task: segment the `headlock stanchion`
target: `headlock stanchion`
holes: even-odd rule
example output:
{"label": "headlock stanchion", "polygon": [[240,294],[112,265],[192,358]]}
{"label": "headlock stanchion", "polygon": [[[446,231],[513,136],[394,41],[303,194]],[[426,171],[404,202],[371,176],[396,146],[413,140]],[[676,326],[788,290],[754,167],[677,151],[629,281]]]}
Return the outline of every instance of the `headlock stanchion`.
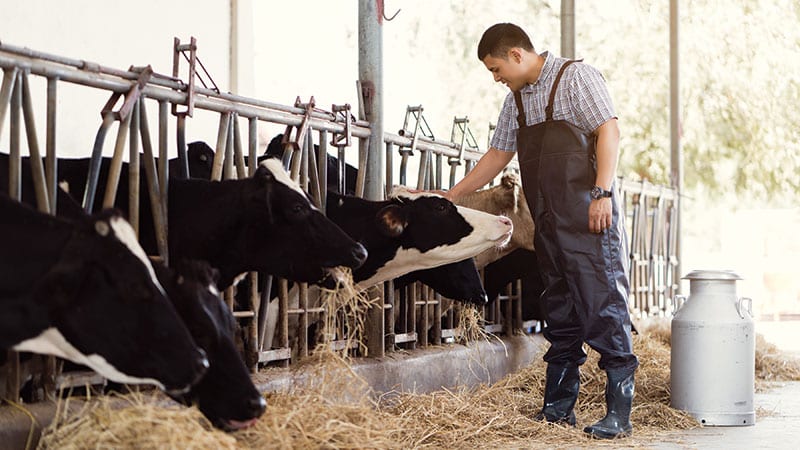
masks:
{"label": "headlock stanchion", "polygon": [[[103,204],[114,204],[126,141],[129,149],[129,217],[137,230],[139,220],[154,220],[158,257],[169,265],[168,224],[169,205],[168,126],[170,111],[175,117],[179,176],[189,177],[186,141],[186,120],[199,110],[220,114],[212,173],[215,180],[251,177],[257,168],[259,121],[286,126],[282,144],[284,166],[323,212],[326,206],[328,181],[327,162],[329,146],[337,148],[339,190],[363,196],[367,170],[358,170],[355,186],[347,185],[346,152],[357,138],[359,146],[358,168],[365,168],[368,156],[365,144],[371,135],[370,124],[364,120],[364,106],[359,107],[359,119],[354,119],[349,105],[332,105],[331,112],[316,108],[313,96],[306,104],[298,98],[293,105],[283,105],[221,92],[200,61],[196,39],[185,45],[174,39],[172,76],[157,74],[148,66],[122,70],[0,43],[0,68],[4,72],[0,92],[0,131],[9,116],[9,193],[18,199],[21,194],[21,132],[24,124],[39,210],[56,212],[56,99],[58,83],[77,84],[111,93],[101,112],[102,122],[95,135],[82,205],[88,212],[95,203],[103,144],[112,123],[120,121]],[[625,206],[630,242],[632,312],[642,315],[663,314],[666,302],[676,291],[677,194],[671,189],[620,180],[617,185]],[[232,289],[224,296],[245,331],[245,359],[254,371],[260,364],[288,365],[293,356],[303,358],[313,349],[306,334],[314,321],[324,320],[325,311],[310,302],[307,285],[300,284],[298,304],[290,307],[288,282],[252,272],[245,304],[235,305]],[[394,172],[395,150],[400,155],[399,182],[406,185],[409,158],[419,154],[416,188],[439,189],[455,185],[458,166],[469,172],[482,155],[465,117],[455,117],[449,142],[436,141],[420,106],[408,106],[403,126],[397,134],[383,133],[386,155],[384,194],[388,195],[397,177]],[[383,337],[380,349],[432,345],[456,340],[460,306],[418,282],[397,293],[391,280],[383,284],[383,312],[369,315],[371,323],[379,323]],[[510,334],[521,327],[521,282],[515,282],[484,312],[485,331]],[[30,75],[47,78],[47,127],[44,165],[37,137],[28,79]],[[279,287],[277,341],[266,334],[271,287]],[[140,156],[153,217],[138,218]],[[8,398],[19,398],[19,359],[13,353],[6,381]],[[58,376],[51,358],[50,370],[41,373],[45,395],[51,395],[58,384],[65,385],[67,378]],[[157,144],[152,143],[146,105],[147,100],[158,103]],[[290,348],[289,315],[297,316],[297,340]],[[248,120],[246,164],[239,120]],[[181,58],[189,63],[184,81],[179,76]],[[320,330],[340,340],[346,330]],[[333,340],[332,347],[344,349],[344,341]],[[113,109],[124,95],[120,109]],[[367,88],[358,92],[370,96]],[[315,136],[320,148],[314,149]]]}

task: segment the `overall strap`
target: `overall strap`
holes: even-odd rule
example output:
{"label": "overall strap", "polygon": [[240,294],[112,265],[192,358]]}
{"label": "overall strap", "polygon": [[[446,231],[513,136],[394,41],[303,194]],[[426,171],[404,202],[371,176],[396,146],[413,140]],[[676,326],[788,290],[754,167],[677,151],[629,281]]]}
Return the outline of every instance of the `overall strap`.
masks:
{"label": "overall strap", "polygon": [[517,109],[518,109],[517,121],[520,129],[526,126],[526,118],[524,109],[521,97],[521,91],[514,91],[514,97]]}
{"label": "overall strap", "polygon": [[582,60],[569,60],[564,63],[560,69],[554,81],[550,94],[549,98],[548,103],[545,110],[546,116],[546,121],[550,121],[553,120],[553,110],[556,91],[561,78],[566,68],[571,64],[575,62],[581,62]]}

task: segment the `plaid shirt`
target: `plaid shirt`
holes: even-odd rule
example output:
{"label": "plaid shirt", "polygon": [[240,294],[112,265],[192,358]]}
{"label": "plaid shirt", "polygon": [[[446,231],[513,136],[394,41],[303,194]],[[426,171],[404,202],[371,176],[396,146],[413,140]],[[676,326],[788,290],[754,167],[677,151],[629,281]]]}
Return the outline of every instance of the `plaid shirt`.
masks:
{"label": "plaid shirt", "polygon": [[[602,75],[596,68],[584,63],[573,63],[563,74],[556,94],[553,115],[553,120],[565,120],[589,133],[610,119],[615,118],[613,105]],[[534,125],[545,121],[545,109],[553,83],[560,68],[569,59],[556,57],[546,51],[540,55],[546,58],[537,81],[522,88],[522,100],[525,108],[527,125]],[[504,101],[491,142],[491,147],[504,151],[514,152],[517,148],[517,108],[515,104],[513,92],[510,92]]]}

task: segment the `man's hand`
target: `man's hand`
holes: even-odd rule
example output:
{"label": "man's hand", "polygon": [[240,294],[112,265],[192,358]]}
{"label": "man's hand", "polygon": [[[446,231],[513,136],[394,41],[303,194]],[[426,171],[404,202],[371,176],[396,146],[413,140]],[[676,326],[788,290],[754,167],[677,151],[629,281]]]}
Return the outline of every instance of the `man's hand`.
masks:
{"label": "man's hand", "polygon": [[589,222],[588,226],[591,233],[601,233],[606,230],[611,226],[612,218],[612,204],[610,198],[602,198],[597,200],[592,200],[589,207]]}

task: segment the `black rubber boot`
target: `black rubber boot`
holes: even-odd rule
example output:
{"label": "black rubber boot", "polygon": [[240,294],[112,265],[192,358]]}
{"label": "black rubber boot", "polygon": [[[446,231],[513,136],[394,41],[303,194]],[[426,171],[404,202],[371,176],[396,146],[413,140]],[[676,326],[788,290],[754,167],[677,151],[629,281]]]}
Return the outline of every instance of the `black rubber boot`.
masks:
{"label": "black rubber boot", "polygon": [[633,430],[630,421],[630,416],[634,391],[634,370],[607,370],[608,379],[606,393],[607,413],[605,417],[593,425],[584,428],[584,432],[596,438],[610,439],[629,436]]}
{"label": "black rubber boot", "polygon": [[536,420],[557,423],[564,423],[574,426],[577,421],[573,410],[579,393],[580,379],[579,366],[575,363],[559,364],[549,363],[546,370],[546,383],[542,410],[533,418]]}

